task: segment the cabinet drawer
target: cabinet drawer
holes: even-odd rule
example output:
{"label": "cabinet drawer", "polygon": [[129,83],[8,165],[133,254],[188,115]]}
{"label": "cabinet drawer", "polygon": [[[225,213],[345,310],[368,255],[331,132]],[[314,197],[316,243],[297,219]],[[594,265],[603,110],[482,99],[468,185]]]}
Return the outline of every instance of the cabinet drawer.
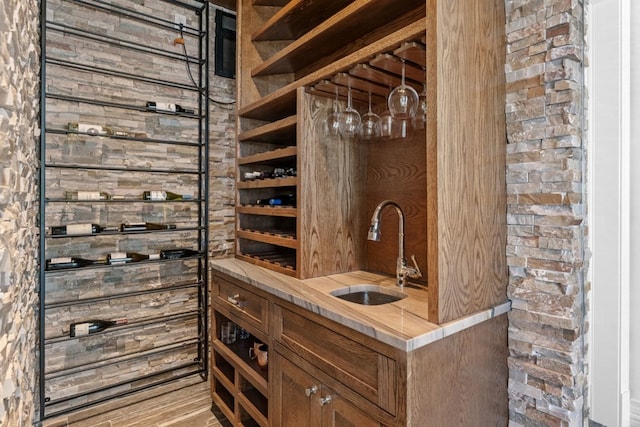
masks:
{"label": "cabinet drawer", "polygon": [[260,296],[241,285],[220,276],[214,276],[214,297],[217,304],[223,307],[226,307],[233,317],[234,314],[240,316],[262,332],[266,334],[268,330],[268,302],[264,297]]}
{"label": "cabinet drawer", "polygon": [[[278,306],[276,314],[281,313],[276,318],[279,323],[276,327],[276,339],[293,352],[314,365],[344,385],[392,415],[396,415],[396,395],[398,372],[398,367],[395,360],[345,335],[330,329],[329,321],[324,325]],[[353,331],[353,337],[359,333]]]}

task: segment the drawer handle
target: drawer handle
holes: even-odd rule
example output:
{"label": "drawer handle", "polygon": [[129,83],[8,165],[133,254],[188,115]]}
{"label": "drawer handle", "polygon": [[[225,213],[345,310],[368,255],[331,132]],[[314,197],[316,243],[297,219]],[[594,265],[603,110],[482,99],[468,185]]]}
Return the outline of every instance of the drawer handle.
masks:
{"label": "drawer handle", "polygon": [[320,406],[324,406],[331,402],[332,401],[332,397],[329,395],[324,397],[323,397],[319,399]]}
{"label": "drawer handle", "polygon": [[318,387],[314,385],[314,386],[309,387],[305,389],[305,393],[307,397],[309,397],[314,394],[318,391]]}
{"label": "drawer handle", "polygon": [[238,307],[242,306],[241,305],[240,300],[240,295],[238,294],[236,294],[232,296],[228,296],[227,301],[228,299],[228,302]]}

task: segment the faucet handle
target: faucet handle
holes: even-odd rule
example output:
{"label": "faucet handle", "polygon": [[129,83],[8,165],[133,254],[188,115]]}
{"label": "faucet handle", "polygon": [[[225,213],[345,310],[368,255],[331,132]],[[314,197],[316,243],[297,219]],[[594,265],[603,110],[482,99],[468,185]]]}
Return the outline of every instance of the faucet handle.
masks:
{"label": "faucet handle", "polygon": [[418,278],[422,277],[422,274],[419,267],[415,257],[415,255],[411,255],[411,260],[413,261],[414,267],[415,268],[411,268],[408,275],[412,278]]}

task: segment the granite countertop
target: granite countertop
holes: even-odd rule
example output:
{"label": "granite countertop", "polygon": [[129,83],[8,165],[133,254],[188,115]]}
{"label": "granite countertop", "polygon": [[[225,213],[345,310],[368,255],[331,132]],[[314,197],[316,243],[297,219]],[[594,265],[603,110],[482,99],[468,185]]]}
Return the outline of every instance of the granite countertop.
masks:
{"label": "granite countertop", "polygon": [[403,291],[407,297],[398,301],[376,306],[362,305],[342,300],[329,294],[333,290],[360,284],[372,284],[398,290],[394,277],[362,271],[356,271],[303,280],[297,279],[233,258],[215,260],[211,262],[213,269],[308,310],[374,338],[384,343],[408,352],[510,311],[509,301],[492,308],[440,325],[430,323],[427,319],[427,289],[405,285]]}

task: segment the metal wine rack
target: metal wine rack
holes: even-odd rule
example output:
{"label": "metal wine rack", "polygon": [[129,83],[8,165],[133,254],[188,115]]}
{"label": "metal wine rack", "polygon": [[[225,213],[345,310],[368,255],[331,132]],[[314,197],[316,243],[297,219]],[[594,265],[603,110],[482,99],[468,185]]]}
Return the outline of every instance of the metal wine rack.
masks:
{"label": "metal wine rack", "polygon": [[[208,76],[209,24],[208,2],[197,0],[149,0],[141,4],[125,0],[42,0],[41,5],[41,83],[40,194],[39,418],[43,420],[194,375],[206,381],[208,345],[207,318],[209,80]],[[70,337],[70,323],[112,319],[127,318],[127,322],[90,335]],[[85,223],[109,226],[109,232],[79,235],[52,235],[50,227]],[[91,265],[73,268],[47,269],[47,259],[67,257],[97,260]],[[109,265],[107,255],[112,253],[173,254],[135,262],[128,258]],[[107,192],[108,200],[68,200],[66,191]],[[143,191],[167,191],[191,196],[176,200],[143,200]],[[116,228],[112,226],[144,222],[168,225],[164,229]],[[181,112],[150,110],[146,102],[178,104]]]}

